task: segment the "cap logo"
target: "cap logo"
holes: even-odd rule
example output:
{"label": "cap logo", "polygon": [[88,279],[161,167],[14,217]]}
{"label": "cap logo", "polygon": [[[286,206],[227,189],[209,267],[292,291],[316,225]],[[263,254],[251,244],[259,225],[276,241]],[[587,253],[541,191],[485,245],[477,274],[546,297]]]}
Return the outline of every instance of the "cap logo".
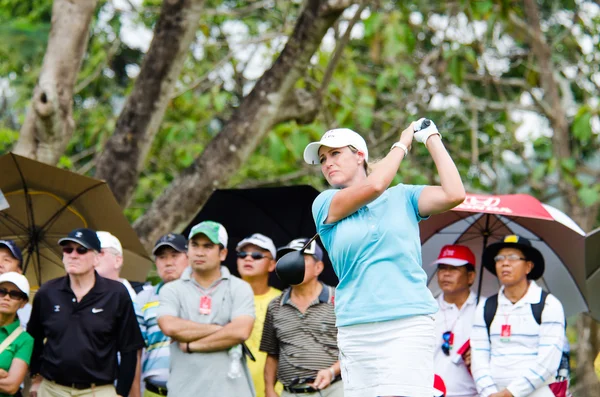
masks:
{"label": "cap logo", "polygon": [[519,237],[515,235],[508,235],[510,236],[506,236],[504,240],[505,243],[518,243]]}
{"label": "cap logo", "polygon": [[80,238],[83,236],[82,232],[79,232],[79,231],[75,233],[75,237]]}
{"label": "cap logo", "polygon": [[175,236],[172,234],[167,234],[167,236],[165,238],[166,241],[171,241],[175,239]]}
{"label": "cap logo", "polygon": [[451,249],[448,249],[444,250],[442,257],[443,256],[454,256],[455,252],[455,250]]}

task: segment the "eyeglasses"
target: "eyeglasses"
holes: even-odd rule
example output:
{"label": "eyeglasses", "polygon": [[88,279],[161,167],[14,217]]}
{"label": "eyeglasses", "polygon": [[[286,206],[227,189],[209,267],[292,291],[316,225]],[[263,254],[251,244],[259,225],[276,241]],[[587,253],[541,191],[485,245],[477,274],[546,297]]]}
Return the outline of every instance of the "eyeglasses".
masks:
{"label": "eyeglasses", "polygon": [[15,290],[10,290],[10,291],[5,288],[0,288],[0,298],[4,298],[7,294],[11,299],[16,300],[26,299],[26,295],[23,292]]}
{"label": "eyeglasses", "polygon": [[259,252],[248,252],[242,251],[237,253],[237,257],[240,258],[246,258],[249,254],[253,260],[259,260],[267,257],[267,256]]}
{"label": "eyeglasses", "polygon": [[450,351],[452,347],[453,339],[453,335],[451,331],[447,331],[442,335],[443,341],[443,342],[441,347],[443,352],[446,356],[450,356]]}
{"label": "eyeglasses", "polygon": [[62,249],[63,253],[67,254],[71,254],[74,250],[80,255],[85,255],[89,250],[89,249],[82,246],[80,246],[76,248],[70,247],[63,247]]}
{"label": "eyeglasses", "polygon": [[520,257],[519,256],[515,254],[510,254],[512,255],[498,255],[494,257],[494,261],[497,262],[501,262],[505,260],[507,260],[510,262],[514,262],[520,260],[526,260],[526,258]]}

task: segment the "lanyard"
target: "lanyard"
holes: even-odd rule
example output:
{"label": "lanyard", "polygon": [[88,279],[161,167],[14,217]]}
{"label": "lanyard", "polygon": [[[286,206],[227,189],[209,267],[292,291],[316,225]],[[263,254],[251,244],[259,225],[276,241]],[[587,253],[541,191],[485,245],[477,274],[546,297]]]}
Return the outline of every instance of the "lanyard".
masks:
{"label": "lanyard", "polygon": [[203,297],[207,297],[206,296],[210,297],[212,293],[213,293],[223,280],[224,279],[220,279],[211,287],[207,290],[205,290],[201,287],[195,284],[193,285],[196,287]]}

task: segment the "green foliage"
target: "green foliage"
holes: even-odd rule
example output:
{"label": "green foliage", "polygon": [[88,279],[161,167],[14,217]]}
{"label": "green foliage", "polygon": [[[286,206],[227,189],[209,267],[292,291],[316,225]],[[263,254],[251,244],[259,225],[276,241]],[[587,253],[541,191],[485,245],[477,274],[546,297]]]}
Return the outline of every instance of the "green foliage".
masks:
{"label": "green foliage", "polygon": [[[577,111],[571,120],[573,158],[560,161],[555,158],[551,136],[536,131],[517,140],[515,134],[521,123],[514,118],[514,109],[521,107],[523,93],[541,87],[539,66],[531,55],[526,36],[508,17],[526,18],[520,5],[506,0],[463,1],[452,3],[429,1],[401,3],[385,0],[369,7],[361,22],[363,35],[353,35],[325,92],[321,111],[314,122],[302,126],[290,121],[274,127],[229,184],[239,186],[308,183],[320,188],[326,187],[318,168],[304,165],[301,153],[308,142],[318,139],[328,128],[351,127],[367,138],[372,159],[382,158],[411,121],[423,116],[434,120],[470,191],[525,192],[544,198],[555,194],[557,177],[573,185],[583,206],[598,203],[598,188],[581,176],[582,167],[593,168],[600,142],[591,120],[599,114],[591,76],[600,71],[594,52],[587,56],[563,16],[592,41],[600,35],[598,18],[589,21],[574,1],[538,2],[547,42],[552,43],[552,58],[562,71],[575,66],[577,78],[561,75],[572,92]],[[206,0],[193,49],[186,60],[174,95],[155,139],[126,215],[135,221],[181,170],[189,166],[227,122],[262,70],[268,66],[282,48],[282,39],[291,33],[303,2],[278,0],[256,9],[252,0]],[[130,72],[141,66],[143,52],[124,42],[124,17],[149,29],[155,26],[163,1],[147,0],[136,11],[115,11],[110,2],[100,3],[93,27],[78,83],[80,90],[73,99],[77,130],[58,166],[93,175],[95,157],[114,130],[115,123],[136,76]],[[0,91],[0,151],[8,151],[16,139],[42,60],[50,25],[51,0],[0,0],[0,76],[8,76],[11,92]],[[425,147],[416,143],[393,183],[438,183],[437,174]],[[296,86],[315,92],[332,56],[324,45],[315,55],[305,77]],[[345,13],[332,36],[341,37],[352,12]],[[264,60],[264,66],[256,66],[244,51]],[[535,111],[542,122],[547,117],[539,107]],[[477,116],[477,129],[473,138],[472,117]],[[1,106],[3,96],[8,106]]]}

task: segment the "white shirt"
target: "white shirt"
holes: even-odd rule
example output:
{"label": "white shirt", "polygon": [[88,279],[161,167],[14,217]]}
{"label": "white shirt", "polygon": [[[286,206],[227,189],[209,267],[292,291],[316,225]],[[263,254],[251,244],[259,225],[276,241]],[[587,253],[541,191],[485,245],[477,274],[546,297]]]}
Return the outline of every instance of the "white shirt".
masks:
{"label": "white shirt", "polygon": [[137,295],[137,294],[129,282],[125,279],[120,279],[121,283],[125,286],[133,302],[134,301]]}
{"label": "white shirt", "polygon": [[[484,300],[477,307],[471,338],[472,356],[472,372],[481,397],[486,397],[505,388],[516,397],[529,396],[537,390],[539,395],[544,395],[543,390],[550,390],[546,385],[554,380],[561,359],[565,335],[565,319],[562,304],[552,295],[547,295],[540,326],[532,315],[531,304],[540,303],[542,289],[532,280],[523,298],[514,304],[504,296],[504,286],[500,289],[496,314],[490,326],[490,340],[488,336],[483,313]],[[501,338],[501,329],[504,324],[510,325],[510,338]]]}
{"label": "white shirt", "polygon": [[[435,314],[436,326],[436,332],[434,348],[434,367],[435,373],[443,379],[446,387],[446,397],[472,397],[477,396],[477,392],[474,380],[468,370],[461,357],[457,352],[470,337],[476,306],[476,296],[471,291],[469,296],[460,309],[454,304],[450,304],[443,299],[443,292],[437,299],[440,310]],[[443,334],[448,331],[452,331],[454,334],[453,346],[449,356],[445,355],[441,348],[443,341]]]}

